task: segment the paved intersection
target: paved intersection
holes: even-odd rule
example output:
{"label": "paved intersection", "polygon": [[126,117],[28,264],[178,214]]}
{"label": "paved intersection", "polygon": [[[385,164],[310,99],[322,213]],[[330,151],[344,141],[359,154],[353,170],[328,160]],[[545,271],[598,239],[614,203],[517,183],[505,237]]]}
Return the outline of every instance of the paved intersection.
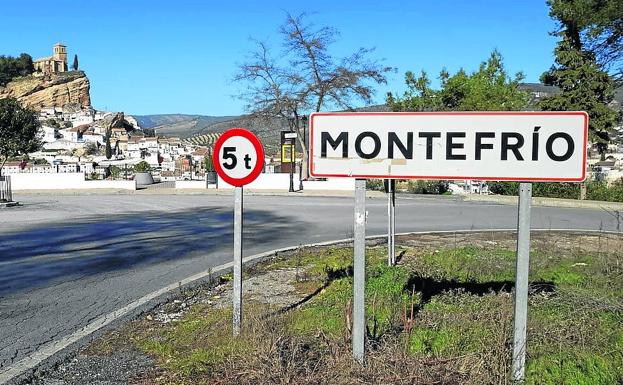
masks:
{"label": "paved intersection", "polygon": [[[119,308],[148,293],[231,259],[233,196],[132,194],[124,195],[97,195],[77,196],[21,196],[23,207],[0,211],[0,372],[54,340],[72,333],[96,318]],[[245,256],[282,247],[352,237],[353,197],[330,198],[293,195],[289,196],[245,196]],[[516,226],[516,206],[463,201],[441,197],[398,198],[396,232],[505,228],[511,229]],[[532,215],[532,228],[617,230],[617,218],[604,210],[534,207]],[[369,198],[367,202],[368,218],[367,235],[383,234],[386,230],[386,200],[381,198]]]}

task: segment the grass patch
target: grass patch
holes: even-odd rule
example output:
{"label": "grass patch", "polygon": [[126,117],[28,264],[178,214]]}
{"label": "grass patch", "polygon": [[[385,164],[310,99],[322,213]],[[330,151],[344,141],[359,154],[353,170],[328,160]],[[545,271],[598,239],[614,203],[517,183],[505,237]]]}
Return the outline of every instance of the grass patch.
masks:
{"label": "grass patch", "polygon": [[[351,360],[349,320],[352,315],[352,249],[334,247],[301,251],[289,258],[278,259],[256,269],[260,271],[281,268],[295,268],[300,270],[293,285],[303,295],[315,294],[308,302],[285,313],[266,318],[252,316],[263,313],[262,305],[246,303],[242,338],[231,338],[231,311],[197,304],[180,322],[134,336],[135,346],[155,357],[165,373],[163,383],[243,383],[352,384],[355,378],[362,383],[447,384],[510,384],[515,252],[509,249],[462,246],[428,251],[406,247],[402,264],[394,267],[386,267],[384,246],[369,248],[367,254],[366,308],[368,341],[367,364],[361,367]],[[623,381],[623,280],[620,256],[614,253],[550,249],[532,251],[531,258],[527,363],[527,384],[615,384]]]}

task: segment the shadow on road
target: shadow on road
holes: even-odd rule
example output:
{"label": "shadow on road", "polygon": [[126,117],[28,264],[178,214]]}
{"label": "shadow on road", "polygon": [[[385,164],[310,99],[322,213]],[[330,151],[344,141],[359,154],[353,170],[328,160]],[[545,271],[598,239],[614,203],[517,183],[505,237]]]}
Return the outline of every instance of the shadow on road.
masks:
{"label": "shadow on road", "polygon": [[[107,218],[94,218],[87,220],[50,224],[14,233],[0,235],[0,297],[14,293],[60,281],[72,280],[105,272],[128,269],[144,264],[154,264],[165,261],[185,258],[221,250],[229,250],[232,246],[232,209],[202,208],[194,210],[173,213],[153,212],[112,216]],[[272,242],[276,238],[302,232],[305,224],[262,210],[245,210],[245,224],[244,241],[256,245]]]}

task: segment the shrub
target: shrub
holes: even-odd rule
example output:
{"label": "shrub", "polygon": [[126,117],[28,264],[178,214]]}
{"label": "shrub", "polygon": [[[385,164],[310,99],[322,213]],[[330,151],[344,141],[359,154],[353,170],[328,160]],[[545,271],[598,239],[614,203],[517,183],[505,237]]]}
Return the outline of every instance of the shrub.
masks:
{"label": "shrub", "polygon": [[[533,188],[532,195],[536,197],[562,198],[571,199],[578,199],[580,194],[580,184],[576,183],[533,183],[532,188]],[[504,195],[518,195],[519,189],[519,182],[497,182],[487,182],[490,191],[495,194]]]}
{"label": "shrub", "polygon": [[34,71],[34,67],[32,58],[29,54],[22,53],[19,57],[3,56],[5,55],[0,56],[0,86],[3,86],[15,78],[32,74]]}
{"label": "shrub", "polygon": [[366,187],[368,190],[381,191],[385,191],[383,179],[367,179],[366,182]]}
{"label": "shrub", "polygon": [[442,180],[417,180],[415,181],[409,181],[407,187],[407,191],[411,193],[418,194],[433,194],[440,195],[445,193],[449,190],[449,185],[448,181]]}
{"label": "shrub", "polygon": [[109,172],[113,179],[118,179],[121,173],[121,169],[117,166],[112,165],[112,166],[109,167]]}
{"label": "shrub", "polygon": [[619,181],[615,182],[610,185],[602,181],[592,181],[588,183],[587,188],[587,199],[591,200],[608,201],[619,202],[623,202],[623,183],[620,179]]}
{"label": "shrub", "polygon": [[141,161],[141,162],[135,165],[134,167],[134,171],[138,173],[148,172],[151,171],[151,166],[145,161]]}

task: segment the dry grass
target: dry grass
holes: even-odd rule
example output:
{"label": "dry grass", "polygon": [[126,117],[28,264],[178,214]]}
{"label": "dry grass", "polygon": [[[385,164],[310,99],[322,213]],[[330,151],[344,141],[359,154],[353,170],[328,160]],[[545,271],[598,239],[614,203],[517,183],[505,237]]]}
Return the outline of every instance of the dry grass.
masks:
{"label": "dry grass", "polygon": [[[366,285],[368,328],[366,363],[362,366],[352,359],[349,328],[352,288],[351,248],[330,248],[302,251],[253,268],[255,273],[286,267],[298,269],[294,285],[302,296],[314,294],[310,300],[285,312],[251,301],[246,302],[242,336],[231,337],[231,312],[206,305],[195,305],[179,323],[164,326],[142,321],[127,331],[111,338],[112,344],[129,339],[131,344],[154,357],[160,370],[156,376],[136,380],[142,384],[485,384],[509,385],[512,338],[514,259],[514,235],[506,233],[477,233],[413,236],[401,239],[402,260],[398,267],[385,267],[385,248],[369,247]],[[527,384],[609,385],[623,382],[623,279],[622,238],[615,235],[580,235],[542,232],[533,234],[529,307]],[[100,349],[111,350],[110,345],[102,344]]]}

